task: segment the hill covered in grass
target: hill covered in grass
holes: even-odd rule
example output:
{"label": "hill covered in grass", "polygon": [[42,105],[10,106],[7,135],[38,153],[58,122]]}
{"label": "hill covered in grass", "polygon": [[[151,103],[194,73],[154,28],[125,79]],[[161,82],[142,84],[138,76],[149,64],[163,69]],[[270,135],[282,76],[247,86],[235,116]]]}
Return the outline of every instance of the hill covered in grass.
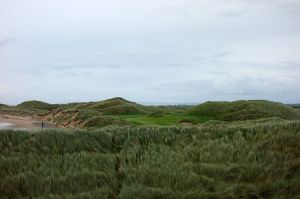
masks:
{"label": "hill covered in grass", "polygon": [[148,107],[132,102],[126,100],[122,98],[114,98],[106,100],[97,102],[75,103],[60,105],[59,108],[50,111],[46,113],[37,114],[36,118],[42,120],[46,120],[53,123],[58,127],[71,128],[101,127],[112,125],[127,125],[131,124],[130,122],[122,119],[117,116],[122,115],[145,114],[149,109]]}
{"label": "hill covered in grass", "polygon": [[57,108],[60,106],[57,104],[50,104],[45,102],[34,100],[30,101],[26,101],[21,103],[16,106],[18,108],[24,109],[35,110],[35,109],[49,111]]}
{"label": "hill covered in grass", "polygon": [[274,102],[263,100],[240,100],[242,101],[226,102],[207,102],[199,105],[187,111],[187,114],[195,116],[205,116],[210,117],[216,120],[232,121],[241,120],[249,120],[262,118],[275,117],[279,117],[285,119],[299,119],[299,115],[296,110],[288,106],[281,103]]}
{"label": "hill covered in grass", "polygon": [[103,127],[110,125],[156,125],[161,126],[184,125],[197,125],[211,120],[230,121],[254,120],[256,119],[276,117],[284,119],[299,119],[300,113],[300,109],[295,108],[279,103],[262,100],[255,100],[228,102],[208,102],[195,106],[185,106],[181,105],[175,106],[147,106],[132,102],[117,96],[116,98],[93,102],[82,102],[63,104],[51,104],[39,101],[27,101],[15,106],[0,105],[0,114],[30,115],[39,120],[44,120],[54,123],[57,127],[70,128]]}
{"label": "hill covered in grass", "polygon": [[86,106],[85,105],[85,109],[92,110],[96,110],[101,112],[105,115],[119,115],[142,114],[147,112],[147,107],[124,99],[119,97],[115,98],[114,98],[98,102],[92,103]]}
{"label": "hill covered in grass", "polygon": [[30,101],[26,101],[17,105],[16,107],[19,108],[25,109],[50,111],[56,109],[60,108],[61,109],[78,109],[93,110],[101,112],[104,114],[108,115],[129,114],[136,114],[145,113],[147,107],[144,106],[124,99],[119,97],[114,98],[101,101],[93,102],[80,102],[76,103],[60,104],[50,104],[45,102],[34,100]]}
{"label": "hill covered in grass", "polygon": [[22,131],[0,130],[0,198],[33,198],[52,199],[56,198],[85,199],[99,198],[108,199],[183,199],[221,199],[283,198],[298,198],[300,193],[299,189],[300,181],[300,163],[299,159],[300,147],[300,121],[292,121],[274,120],[272,121],[243,122],[236,125],[222,123],[195,127],[124,127],[104,128],[92,131],[86,130],[55,130],[33,133]]}
{"label": "hill covered in grass", "polygon": [[10,106],[3,104],[1,104],[0,107],[0,117],[1,115],[5,115],[22,116],[32,116],[36,114],[41,111],[39,111],[30,109],[25,109],[14,106]]}
{"label": "hill covered in grass", "polygon": [[56,109],[56,110],[46,113],[41,113],[35,116],[36,119],[40,120],[44,120],[53,123],[56,127],[65,128],[86,128],[90,127],[99,128],[106,126],[113,125],[130,125],[131,123],[125,120],[123,120],[118,117],[116,117],[104,115],[100,112],[91,110],[81,109]]}

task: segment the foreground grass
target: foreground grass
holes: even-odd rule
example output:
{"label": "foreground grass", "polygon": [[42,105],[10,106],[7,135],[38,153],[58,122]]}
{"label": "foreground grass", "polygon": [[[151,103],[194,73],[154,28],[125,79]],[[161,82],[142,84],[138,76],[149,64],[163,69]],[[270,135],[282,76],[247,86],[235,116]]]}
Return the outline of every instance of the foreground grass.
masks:
{"label": "foreground grass", "polygon": [[120,198],[125,199],[192,198],[300,198],[300,121],[267,121],[265,122],[251,122],[237,125],[223,124],[205,125],[197,127],[182,128],[176,127],[121,127],[107,128],[94,131],[48,131],[34,134],[20,131],[0,131],[0,198]]}

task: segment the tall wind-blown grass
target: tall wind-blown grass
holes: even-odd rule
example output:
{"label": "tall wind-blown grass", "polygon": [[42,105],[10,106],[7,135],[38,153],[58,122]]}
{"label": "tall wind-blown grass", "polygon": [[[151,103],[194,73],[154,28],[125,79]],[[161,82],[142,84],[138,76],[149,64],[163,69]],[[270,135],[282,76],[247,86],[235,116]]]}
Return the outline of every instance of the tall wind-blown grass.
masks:
{"label": "tall wind-blown grass", "polygon": [[172,199],[221,198],[231,199],[238,198],[300,198],[300,121],[267,121],[266,122],[248,123],[236,125],[226,124],[205,125],[196,127],[113,127],[90,131],[56,130],[34,133],[20,131],[0,130],[0,198],[90,198],[153,199],[168,198]]}

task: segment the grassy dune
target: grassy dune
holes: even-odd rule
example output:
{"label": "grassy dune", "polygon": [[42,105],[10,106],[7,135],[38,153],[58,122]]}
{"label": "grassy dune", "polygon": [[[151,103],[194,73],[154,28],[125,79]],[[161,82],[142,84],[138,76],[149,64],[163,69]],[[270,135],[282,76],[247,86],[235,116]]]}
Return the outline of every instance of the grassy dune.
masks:
{"label": "grassy dune", "polygon": [[243,101],[227,102],[207,102],[199,105],[195,107],[188,111],[188,115],[199,116],[204,115],[219,120],[229,121],[246,120],[257,119],[261,118],[274,117],[279,117],[285,119],[299,119],[299,113],[293,108],[283,104],[264,100],[241,100]]}
{"label": "grassy dune", "polygon": [[58,104],[50,104],[45,102],[34,100],[30,101],[28,101],[21,103],[16,106],[18,108],[25,109],[36,110],[34,109],[40,110],[44,110],[49,111],[60,107],[59,106]]}
{"label": "grassy dune", "polygon": [[0,198],[94,198],[151,199],[168,198],[172,199],[219,198],[283,198],[300,198],[300,174],[300,122],[277,119],[266,119],[262,120],[233,123],[228,124],[224,123],[212,122],[196,127],[118,127],[104,128],[93,131],[60,130],[46,131],[32,134],[28,132],[3,130],[0,133]]}
{"label": "grassy dune", "polygon": [[14,107],[12,106],[0,105],[0,114],[26,115],[33,116],[40,120],[46,120],[53,123],[58,127],[69,128],[96,128],[113,125],[148,125],[167,126],[187,124],[200,124],[210,120],[231,121],[239,121],[273,117],[278,117],[284,119],[300,119],[300,114],[299,109],[279,103],[262,100],[246,100],[231,102],[208,102],[195,106],[146,106],[118,97],[102,101],[62,104],[50,104],[39,101],[30,101],[24,102]]}

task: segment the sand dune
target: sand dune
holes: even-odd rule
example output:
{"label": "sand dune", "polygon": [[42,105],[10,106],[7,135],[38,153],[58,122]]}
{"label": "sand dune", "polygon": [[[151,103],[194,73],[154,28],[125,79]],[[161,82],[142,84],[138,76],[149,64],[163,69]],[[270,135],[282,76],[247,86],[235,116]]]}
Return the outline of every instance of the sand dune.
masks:
{"label": "sand dune", "polygon": [[[25,117],[6,115],[0,115],[0,122],[4,125],[0,125],[0,128],[11,129],[42,129],[42,121],[35,120],[30,117]],[[54,127],[53,125],[49,123],[45,123],[44,128],[50,128]]]}

